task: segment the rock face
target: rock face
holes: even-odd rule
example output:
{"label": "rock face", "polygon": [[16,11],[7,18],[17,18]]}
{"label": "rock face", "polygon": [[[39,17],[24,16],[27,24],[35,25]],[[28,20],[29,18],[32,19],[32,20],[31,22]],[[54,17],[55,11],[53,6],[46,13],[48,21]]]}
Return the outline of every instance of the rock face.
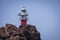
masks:
{"label": "rock face", "polygon": [[5,27],[1,27],[0,30],[0,40],[41,40],[40,35],[40,33],[36,30],[35,26],[29,25],[20,25],[18,29],[15,25],[10,24],[6,24],[6,26]]}

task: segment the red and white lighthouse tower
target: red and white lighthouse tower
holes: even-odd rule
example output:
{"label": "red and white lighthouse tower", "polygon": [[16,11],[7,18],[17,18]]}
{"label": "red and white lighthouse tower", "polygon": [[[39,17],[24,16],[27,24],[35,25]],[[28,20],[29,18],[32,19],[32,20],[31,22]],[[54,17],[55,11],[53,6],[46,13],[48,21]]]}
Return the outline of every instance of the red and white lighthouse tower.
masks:
{"label": "red and white lighthouse tower", "polygon": [[22,25],[26,25],[27,23],[27,21],[28,17],[27,19],[28,13],[27,15],[26,8],[24,6],[21,11],[22,12],[17,15],[20,16],[21,24]]}

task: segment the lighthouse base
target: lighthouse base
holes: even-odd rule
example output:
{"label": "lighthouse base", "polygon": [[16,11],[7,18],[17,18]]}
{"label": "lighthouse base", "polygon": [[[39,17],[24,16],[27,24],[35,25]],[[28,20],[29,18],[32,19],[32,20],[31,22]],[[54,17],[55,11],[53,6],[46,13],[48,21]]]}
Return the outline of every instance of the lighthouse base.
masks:
{"label": "lighthouse base", "polygon": [[27,23],[27,21],[25,20],[21,20],[21,25],[26,25]]}

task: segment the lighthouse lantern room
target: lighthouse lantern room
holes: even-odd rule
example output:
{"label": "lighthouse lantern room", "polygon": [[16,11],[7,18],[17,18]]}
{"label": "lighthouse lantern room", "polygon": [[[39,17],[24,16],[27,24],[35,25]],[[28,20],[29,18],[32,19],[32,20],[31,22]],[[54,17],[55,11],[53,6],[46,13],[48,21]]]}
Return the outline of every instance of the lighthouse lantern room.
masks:
{"label": "lighthouse lantern room", "polygon": [[21,24],[22,25],[26,25],[27,24],[27,20],[28,18],[27,17],[28,15],[26,11],[26,7],[25,9],[24,5],[21,11],[22,12],[17,15],[20,16]]}

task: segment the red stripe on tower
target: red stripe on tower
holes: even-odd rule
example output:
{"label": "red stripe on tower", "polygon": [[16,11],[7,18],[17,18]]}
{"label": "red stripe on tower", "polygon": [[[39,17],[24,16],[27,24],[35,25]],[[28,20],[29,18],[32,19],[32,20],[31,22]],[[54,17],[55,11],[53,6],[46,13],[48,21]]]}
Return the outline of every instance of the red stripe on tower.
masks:
{"label": "red stripe on tower", "polygon": [[21,20],[21,25],[26,25],[27,23],[27,21],[25,20]]}

